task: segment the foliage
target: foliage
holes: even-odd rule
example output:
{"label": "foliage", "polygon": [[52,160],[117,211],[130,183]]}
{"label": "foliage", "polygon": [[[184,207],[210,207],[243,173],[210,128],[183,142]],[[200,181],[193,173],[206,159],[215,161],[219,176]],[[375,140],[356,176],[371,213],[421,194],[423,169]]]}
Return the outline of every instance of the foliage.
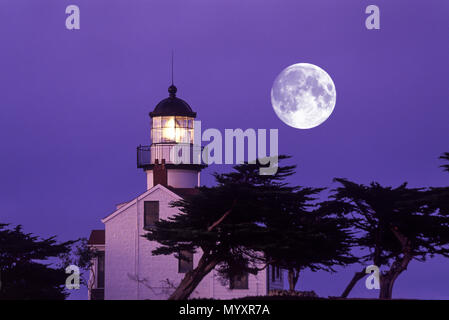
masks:
{"label": "foliage", "polygon": [[431,205],[429,199],[436,196],[436,191],[431,189],[415,188],[408,188],[406,183],[395,188],[382,186],[374,181],[368,186],[349,181],[345,179],[338,178],[334,180],[342,185],[336,189],[331,201],[324,204],[339,214],[350,215],[355,228],[358,232],[356,244],[361,247],[367,249],[367,253],[360,257],[361,262],[373,262],[377,267],[385,266],[389,270],[382,272],[381,277],[385,282],[383,286],[381,280],[381,297],[390,298],[394,281],[407,267],[409,262],[413,259],[423,261],[437,254],[449,257],[449,217],[441,214],[437,208],[438,204]]}
{"label": "foliage", "polygon": [[48,260],[57,260],[69,252],[74,241],[70,241],[58,243],[54,237],[42,239],[29,233],[24,233],[20,225],[13,228],[8,228],[8,224],[0,224],[0,275],[1,279],[0,300],[11,299],[65,299],[68,294],[65,290],[65,281],[67,276],[64,267],[57,266]]}
{"label": "foliage", "polygon": [[[212,187],[201,187],[197,195],[172,203],[181,213],[164,220],[157,222],[155,228],[145,235],[148,240],[157,241],[161,245],[152,252],[156,255],[174,255],[181,258],[179,252],[186,250],[192,252],[200,252],[205,267],[200,266],[191,273],[187,273],[180,288],[184,285],[192,290],[193,282],[202,277],[216,266],[224,282],[233,277],[245,273],[255,273],[271,262],[284,267],[300,269],[304,268],[332,270],[332,264],[345,264],[352,261],[348,253],[350,246],[350,235],[343,217],[332,217],[326,213],[312,212],[307,211],[315,197],[322,189],[291,186],[285,180],[294,173],[295,166],[280,166],[275,175],[259,175],[260,163],[236,165],[233,172],[214,175],[218,185]],[[279,160],[285,160],[287,156],[282,156]]]}
{"label": "foliage", "polygon": [[80,271],[82,276],[80,280],[82,285],[88,285],[89,272],[93,272],[92,276],[95,277],[94,271],[93,264],[94,259],[98,256],[98,251],[88,245],[88,239],[84,238],[81,238],[73,242],[71,250],[61,255],[60,258],[61,261],[60,266],[65,268],[70,265],[74,265],[80,268]]}
{"label": "foliage", "polygon": [[152,252],[157,255],[177,254],[183,250],[194,252],[200,249],[210,257],[216,260],[220,266],[219,270],[225,278],[234,274],[246,272],[255,273],[259,269],[260,253],[270,232],[264,225],[269,214],[269,201],[277,194],[287,188],[284,180],[291,175],[294,168],[290,166],[280,167],[275,175],[259,175],[259,164],[242,164],[234,167],[235,171],[230,173],[214,175],[218,184],[212,188],[204,187],[200,188],[198,195],[172,203],[181,213],[156,223],[156,228],[146,235],[147,239],[157,241],[162,245]]}
{"label": "foliage", "polygon": [[[440,155],[440,159],[442,159],[448,161],[449,161],[449,152],[445,152],[441,157]],[[444,168],[444,170],[449,172],[449,164],[445,164],[440,166],[443,168]]]}

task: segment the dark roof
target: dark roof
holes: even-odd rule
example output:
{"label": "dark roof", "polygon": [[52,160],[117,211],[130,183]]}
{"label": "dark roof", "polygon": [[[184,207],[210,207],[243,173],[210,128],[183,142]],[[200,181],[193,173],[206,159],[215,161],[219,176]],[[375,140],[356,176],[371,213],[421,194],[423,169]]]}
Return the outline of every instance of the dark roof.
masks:
{"label": "dark roof", "polygon": [[171,85],[168,90],[169,92],[169,97],[160,101],[152,112],[149,113],[150,117],[161,116],[181,116],[196,117],[196,113],[192,111],[191,107],[183,100],[176,97],[177,88],[173,85]]}
{"label": "dark roof", "polygon": [[169,186],[167,188],[178,195],[179,196],[183,198],[194,195],[198,194],[200,192],[198,188],[176,188]]}
{"label": "dark roof", "polygon": [[88,243],[90,245],[104,245],[105,243],[105,230],[92,230],[89,238]]}

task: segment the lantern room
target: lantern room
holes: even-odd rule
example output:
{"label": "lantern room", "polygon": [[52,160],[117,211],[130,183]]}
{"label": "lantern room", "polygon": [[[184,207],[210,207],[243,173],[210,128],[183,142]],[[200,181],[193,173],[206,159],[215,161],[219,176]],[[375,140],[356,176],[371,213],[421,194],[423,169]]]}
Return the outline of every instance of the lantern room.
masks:
{"label": "lantern room", "polygon": [[156,105],[155,110],[149,113],[152,120],[151,138],[153,144],[168,143],[181,143],[194,144],[194,126],[194,121],[196,114],[185,101],[176,97],[177,88],[173,84],[168,88],[169,97],[163,100]]}

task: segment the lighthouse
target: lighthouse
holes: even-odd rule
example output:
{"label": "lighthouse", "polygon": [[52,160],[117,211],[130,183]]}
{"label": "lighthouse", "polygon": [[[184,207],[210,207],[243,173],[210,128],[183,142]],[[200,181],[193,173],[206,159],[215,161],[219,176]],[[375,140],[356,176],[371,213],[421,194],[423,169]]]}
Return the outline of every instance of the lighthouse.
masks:
{"label": "lighthouse", "polygon": [[[172,84],[168,89],[169,96],[158,103],[154,109],[149,113],[151,126],[151,144],[147,146],[138,145],[137,150],[137,167],[142,169],[146,172],[147,184],[147,190],[159,184],[167,187],[180,188],[194,188],[200,186],[200,172],[206,165],[201,161],[201,145],[195,142],[194,128],[196,116],[196,112],[194,112],[187,102],[177,97],[177,88]],[[184,160],[180,163],[179,158]]]}
{"label": "lighthouse", "polygon": [[[168,90],[169,96],[158,103],[150,113],[150,132],[151,140],[149,145],[137,147],[137,166],[146,172],[147,190],[129,200],[116,204],[115,209],[100,221],[104,224],[104,230],[92,230],[87,244],[98,254],[93,258],[88,285],[88,299],[119,300],[123,299],[142,300],[162,300],[168,298],[187,273],[193,270],[198,264],[201,254],[189,252],[182,253],[188,260],[172,255],[153,255],[153,251],[160,245],[156,242],[144,239],[144,235],[156,226],[156,221],[169,219],[182,212],[178,208],[173,206],[173,202],[186,199],[200,192],[200,172],[206,166],[205,162],[200,161],[202,153],[201,138],[196,138],[194,132],[201,132],[199,122],[195,121],[196,114],[187,102],[177,97],[177,88],[172,84]],[[246,274],[236,279],[229,279],[229,285],[218,278],[218,270],[213,270],[204,277],[192,294],[192,298],[221,299],[230,299],[248,296],[266,295],[269,288],[276,288],[276,283],[282,288],[283,281],[277,272],[269,276],[271,266],[254,274]]]}

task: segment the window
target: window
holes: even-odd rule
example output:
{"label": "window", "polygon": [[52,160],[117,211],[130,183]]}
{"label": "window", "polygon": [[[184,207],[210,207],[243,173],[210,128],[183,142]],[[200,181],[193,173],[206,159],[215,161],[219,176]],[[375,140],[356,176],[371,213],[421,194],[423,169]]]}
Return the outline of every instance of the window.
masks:
{"label": "window", "polygon": [[159,202],[157,201],[145,201],[144,204],[144,229],[154,227],[155,222],[159,220]]}
{"label": "window", "polygon": [[277,266],[271,266],[271,278],[272,282],[279,281],[281,280],[281,271],[279,267]]}
{"label": "window", "polygon": [[97,261],[97,284],[97,288],[104,288],[105,274],[105,253],[104,251],[102,252],[98,252]]}
{"label": "window", "polygon": [[230,289],[248,289],[248,273],[247,273],[240,275],[236,275],[231,278],[230,283]]}
{"label": "window", "polygon": [[178,259],[178,273],[186,273],[192,270],[193,270],[193,253],[189,251],[185,250],[182,250]]}

